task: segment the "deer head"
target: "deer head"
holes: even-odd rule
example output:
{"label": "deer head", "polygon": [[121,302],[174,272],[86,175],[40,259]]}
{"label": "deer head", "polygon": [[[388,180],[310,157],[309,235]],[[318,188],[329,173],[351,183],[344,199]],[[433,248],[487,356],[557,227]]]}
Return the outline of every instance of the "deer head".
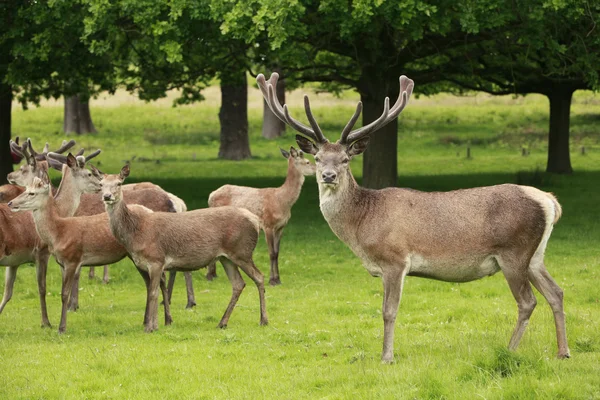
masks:
{"label": "deer head", "polygon": [[47,172],[42,172],[42,178],[34,177],[31,183],[27,186],[25,191],[20,195],[6,205],[14,212],[21,211],[33,211],[44,207],[50,194],[50,181]]}
{"label": "deer head", "polygon": [[126,164],[117,175],[102,174],[99,170],[92,166],[92,171],[96,176],[101,177],[102,193],[102,198],[106,206],[107,205],[112,205],[118,202],[122,199],[122,185],[125,179],[129,176],[130,170],[129,164]]}
{"label": "deer head", "polygon": [[72,181],[76,188],[81,193],[96,193],[100,192],[101,188],[100,180],[89,170],[85,168],[88,161],[100,154],[101,150],[98,150],[85,157],[82,155],[83,149],[75,156],[70,153],[66,156],[51,152],[47,154],[47,159],[50,165],[65,165],[67,166],[72,177]]}
{"label": "deer head", "polygon": [[[7,175],[7,179],[10,183],[25,187],[32,183],[34,177],[42,178],[45,170],[47,173],[48,165],[46,157],[49,153],[49,146],[47,142],[41,154],[37,153],[33,148],[30,139],[27,139],[23,145],[19,145],[19,138],[17,137],[14,141],[10,140],[10,147],[12,151],[26,160],[26,163],[17,170]],[[75,146],[75,140],[68,141],[70,142],[63,141],[62,145],[53,153],[62,153]]]}
{"label": "deer head", "polygon": [[288,161],[291,166],[305,176],[310,176],[315,175],[316,169],[315,165],[311,164],[309,160],[304,158],[304,154],[301,150],[297,150],[293,147],[291,147],[289,152],[285,150],[280,148],[281,153]]}
{"label": "deer head", "polygon": [[384,111],[378,119],[367,125],[357,129],[352,130],[362,111],[362,102],[358,103],[355,113],[344,128],[338,141],[334,143],[329,142],[322,132],[311,111],[308,96],[304,96],[305,111],[311,127],[305,125],[290,116],[287,105],[281,106],[277,98],[275,88],[279,77],[277,73],[273,73],[268,82],[262,73],[257,76],[258,85],[270,109],[277,117],[301,134],[296,136],[296,142],[303,151],[312,154],[315,158],[317,179],[319,186],[329,190],[336,190],[348,183],[350,173],[349,162],[353,157],[362,153],[366,150],[370,139],[370,135],[396,118],[406,106],[414,88],[414,82],[405,76],[399,77],[400,87],[400,94],[394,105],[390,109],[389,98],[384,100]]}

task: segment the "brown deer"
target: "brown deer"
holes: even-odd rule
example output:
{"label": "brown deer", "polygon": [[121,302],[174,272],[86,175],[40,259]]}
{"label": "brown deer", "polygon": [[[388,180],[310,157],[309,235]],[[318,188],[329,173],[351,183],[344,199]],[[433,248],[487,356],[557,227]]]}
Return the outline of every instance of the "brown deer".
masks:
{"label": "brown deer", "polygon": [[[47,244],[62,269],[62,283],[61,294],[62,304],[61,321],[59,327],[59,333],[66,332],[67,310],[73,287],[74,279],[82,266],[111,264],[119,261],[127,256],[127,252],[113,236],[108,223],[108,217],[106,213],[91,216],[62,218],[59,214],[57,202],[51,192],[48,174],[44,173],[41,178],[35,177],[32,184],[27,187],[24,193],[7,204],[14,211],[32,211],[36,229],[43,242]],[[167,302],[165,306],[165,324],[170,324],[172,320]],[[163,279],[160,286],[166,299],[166,286]],[[100,183],[96,178],[96,191],[100,191]],[[139,272],[144,276],[143,271]]]}
{"label": "brown deer", "polygon": [[[56,168],[60,166],[63,172],[63,179],[57,195],[58,204],[61,216],[77,216],[87,216],[105,213],[104,203],[99,195],[75,189],[74,183],[70,179],[71,175],[82,172],[87,175],[92,173],[85,168],[85,164],[95,153],[88,157],[78,156],[69,163],[68,157],[48,152],[47,159],[50,164]],[[124,185],[124,201],[129,204],[138,204],[146,207],[153,211],[174,212],[183,212],[187,209],[185,203],[177,197],[150,182],[143,182],[136,184]],[[196,305],[191,272],[184,272],[187,295],[187,309],[192,308]],[[76,274],[72,297],[69,306],[70,311],[78,309],[78,298],[79,274]],[[104,266],[104,283],[108,282],[108,267]],[[170,271],[171,277],[169,282],[174,281],[176,271]],[[173,286],[170,284],[169,300]]]}
{"label": "brown deer", "polygon": [[[72,172],[77,166],[74,162],[71,169],[64,169],[67,162],[67,156],[59,154],[71,148],[75,143],[74,141],[66,142],[55,152],[49,152],[47,143],[42,153],[36,153],[29,138],[21,147],[16,139],[10,143],[12,151],[26,159],[26,164],[9,176],[12,182],[22,186],[30,185],[34,177],[42,178],[50,166],[62,172],[65,179],[61,180],[61,195],[57,197],[60,217],[97,215],[105,212],[103,203],[99,196],[76,189],[76,185],[85,183],[73,181],[73,178],[79,179],[88,177],[91,172],[84,168],[85,163],[98,155],[100,149],[84,157],[82,148],[77,154],[76,160],[80,164],[76,172]],[[149,182],[142,182],[124,185],[125,193],[125,201],[143,205],[155,211],[183,212],[187,209],[185,203],[178,197]],[[184,275],[186,284],[187,298],[186,309],[196,306],[191,273],[185,271]],[[74,310],[78,308],[79,273],[75,278],[75,286],[72,298],[69,304],[69,309]],[[104,283],[108,282],[108,267],[104,266]],[[171,271],[173,281],[176,272]],[[56,193],[56,189],[52,188],[53,193]]]}
{"label": "brown deer", "polygon": [[391,188],[372,190],[360,187],[354,179],[349,166],[350,159],[362,153],[368,146],[370,135],[399,115],[406,105],[414,87],[413,81],[404,76],[400,76],[400,95],[393,107],[389,107],[389,98],[385,98],[383,114],[376,121],[352,131],[363,107],[359,102],[355,113],[341,133],[341,139],[331,144],[324,136],[311,112],[308,97],[304,98],[309,127],[292,118],[287,107],[279,104],[274,90],[278,77],[274,73],[267,83],[262,73],[256,80],[272,111],[281,119],[300,133],[295,138],[301,149],[315,156],[321,211],[333,232],[360,258],[369,274],[383,277],[384,297],[383,303],[384,337],[382,360],[390,363],[393,359],[394,326],[405,278],[410,275],[452,282],[466,282],[492,275],[502,270],[518,306],[518,320],[509,344],[510,349],[517,348],[536,303],[530,283],[534,285],[547,300],[554,313],[559,358],[569,358],[563,307],[563,292],[547,271],[543,261],[545,249],[553,227],[561,215],[561,207],[553,195],[531,187],[508,184],[446,192],[427,193],[409,189]]}
{"label": "brown deer", "polygon": [[[244,208],[258,216],[261,222],[261,227],[264,231],[269,251],[271,264],[270,277],[270,285],[281,285],[278,264],[278,258],[282,233],[291,216],[291,209],[299,197],[306,176],[315,175],[315,166],[305,159],[303,153],[291,147],[289,153],[281,148],[281,153],[288,161],[287,177],[283,185],[276,188],[257,188],[229,185],[224,185],[210,194],[208,202],[210,207],[217,207],[229,205]],[[209,280],[216,276],[216,269],[215,264],[210,264],[207,276]]]}
{"label": "brown deer", "polygon": [[24,188],[16,185],[10,184],[6,184],[1,186],[0,187],[0,203],[7,203],[19,195],[24,191]]}
{"label": "brown deer", "polygon": [[[252,255],[257,243],[260,226],[258,217],[244,209],[232,207],[224,207],[195,210],[182,213],[151,212],[144,207],[126,204],[123,200],[122,182],[130,173],[129,165],[125,165],[119,175],[104,175],[102,181],[102,195],[110,220],[110,226],[114,235],[126,248],[137,267],[148,274],[146,308],[148,316],[145,325],[145,332],[157,330],[158,287],[164,270],[196,270],[207,265],[216,259],[220,259],[233,288],[231,299],[218,327],[225,327],[245,284],[239,271],[238,266],[254,281],[258,289],[260,302],[260,325],[266,325],[268,321],[266,312],[263,276],[253,262]],[[165,298],[165,306],[169,302]]]}
{"label": "brown deer", "polygon": [[[48,317],[46,302],[46,277],[48,260],[50,255],[47,245],[41,239],[35,229],[35,225],[31,213],[12,214],[6,204],[0,204],[0,265],[7,267],[5,274],[5,283],[3,297],[0,306],[0,314],[12,297],[15,282],[19,265],[29,263],[36,263],[36,275],[40,300],[42,327],[51,327]],[[32,169],[31,159],[28,163],[7,176],[9,181]],[[75,145],[75,141],[65,142],[55,151],[63,152]],[[10,185],[5,185],[10,187],[10,197],[15,193],[15,189]],[[15,144],[19,148],[17,137],[15,142],[11,141],[11,150]],[[38,167],[47,169],[47,164],[43,163]],[[44,150],[47,154],[50,146],[46,144]]]}

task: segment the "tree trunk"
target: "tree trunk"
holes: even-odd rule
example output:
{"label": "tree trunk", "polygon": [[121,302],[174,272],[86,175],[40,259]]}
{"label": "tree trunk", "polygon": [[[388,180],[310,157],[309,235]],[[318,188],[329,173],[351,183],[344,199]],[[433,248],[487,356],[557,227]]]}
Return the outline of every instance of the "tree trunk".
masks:
{"label": "tree trunk", "polygon": [[12,96],[12,86],[0,82],[0,184],[4,184],[7,183],[6,176],[13,171],[12,164],[12,159],[9,142],[11,138],[11,118]]}
{"label": "tree trunk", "polygon": [[[266,101],[263,98],[263,117],[262,136],[267,139],[274,139],[280,137],[285,132],[286,124],[273,114],[267,105]],[[285,104],[285,83],[281,78],[278,82],[276,89],[276,93],[281,105]],[[274,72],[281,74],[279,69],[274,69]]]}
{"label": "tree trunk", "polygon": [[554,86],[552,91],[548,96],[550,104],[549,144],[548,149],[548,155],[546,172],[561,174],[569,174],[573,173],[570,159],[569,144],[570,114],[570,107],[574,90],[568,87],[564,87]]}
{"label": "tree trunk", "polygon": [[[392,187],[397,185],[397,164],[398,126],[397,118],[396,119],[372,134],[368,147],[363,156],[363,180],[362,185],[369,188],[378,189],[388,187]],[[379,96],[361,95],[361,100],[363,103],[363,127],[381,116],[383,109],[385,94]],[[392,97],[393,94],[389,96],[392,104],[395,102],[396,97]]]}
{"label": "tree trunk", "polygon": [[219,113],[219,117],[221,129],[220,136],[220,147],[218,157],[223,159],[234,160],[240,160],[252,157],[251,156],[248,133],[247,100],[247,81],[245,69],[235,69],[221,73],[221,87],[222,103]]}
{"label": "tree trunk", "polygon": [[82,101],[82,95],[74,95],[76,96],[65,97],[63,131],[68,134],[73,133],[79,134],[92,133],[96,133],[97,131],[92,121],[89,105],[89,101]]}

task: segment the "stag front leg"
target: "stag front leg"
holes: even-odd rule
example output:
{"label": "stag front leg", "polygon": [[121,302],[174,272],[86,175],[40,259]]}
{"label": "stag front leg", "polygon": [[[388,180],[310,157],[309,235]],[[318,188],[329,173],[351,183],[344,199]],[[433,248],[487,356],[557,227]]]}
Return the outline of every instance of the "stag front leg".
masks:
{"label": "stag front leg", "polygon": [[66,331],[67,315],[68,310],[68,306],[71,296],[71,292],[73,288],[74,284],[74,278],[76,271],[80,269],[80,266],[67,264],[66,266],[61,266],[62,272],[62,279],[61,298],[62,302],[61,319],[58,332],[62,334]]}
{"label": "stag front leg", "polygon": [[384,294],[383,305],[384,333],[384,338],[382,358],[383,363],[393,363],[394,336],[395,322],[401,298],[405,276],[407,271],[406,265],[401,265],[387,268],[383,270],[383,280]]}
{"label": "stag front leg", "polygon": [[191,272],[184,272],[184,276],[186,285],[187,301],[186,309],[191,309],[195,306],[196,306],[195,298],[193,284],[193,278]]}
{"label": "stag front leg", "polygon": [[79,285],[79,281],[80,277],[81,267],[79,267],[76,271],[73,280],[73,287],[71,293],[71,297],[69,303],[68,309],[71,311],[77,311],[79,307],[78,305]]}
{"label": "stag front leg", "polygon": [[275,250],[275,237],[274,230],[270,228],[265,228],[265,235],[268,247],[270,258],[271,269],[270,270],[270,276],[269,285],[275,286],[281,284],[279,274],[277,261],[278,259],[278,255]]}
{"label": "stag front leg", "polygon": [[95,277],[95,267],[90,267],[88,275],[89,280],[90,279],[94,279]]}
{"label": "stag front leg", "polygon": [[208,281],[212,281],[213,279],[217,277],[216,270],[216,260],[215,260],[208,265],[207,270],[206,278]]}
{"label": "stag front leg", "polygon": [[0,315],[4,308],[9,301],[12,297],[14,285],[16,279],[18,267],[16,266],[6,267],[5,274],[5,281],[4,292],[1,304],[0,305]]}
{"label": "stag front leg", "polygon": [[163,297],[165,325],[171,325],[173,321],[170,311],[170,300],[168,299],[169,295],[167,288],[165,284],[165,275],[164,272],[161,276],[160,287],[162,294]]}
{"label": "stag front leg", "polygon": [[109,273],[109,269],[108,265],[105,265],[104,268],[103,280],[103,284],[108,284],[110,280]]}
{"label": "stag front leg", "polygon": [[148,300],[147,302],[148,318],[145,328],[146,333],[152,332],[158,329],[158,297],[160,284],[163,272],[161,265],[153,264],[155,265],[148,265],[148,272],[150,280],[148,288]]}
{"label": "stag front leg", "polygon": [[46,280],[48,261],[51,254],[47,251],[42,251],[37,255],[36,266],[36,276],[38,284],[38,289],[40,300],[42,322],[41,325],[43,327],[51,327],[47,312],[46,297],[47,290],[46,289]]}
{"label": "stag front leg", "polygon": [[148,303],[149,305],[148,297],[150,281],[150,279],[147,271],[142,270],[142,269],[137,267],[137,265],[136,264],[136,268],[138,272],[139,272],[143,279],[146,287],[147,292],[146,305],[144,315],[143,325],[146,326],[148,322]]}

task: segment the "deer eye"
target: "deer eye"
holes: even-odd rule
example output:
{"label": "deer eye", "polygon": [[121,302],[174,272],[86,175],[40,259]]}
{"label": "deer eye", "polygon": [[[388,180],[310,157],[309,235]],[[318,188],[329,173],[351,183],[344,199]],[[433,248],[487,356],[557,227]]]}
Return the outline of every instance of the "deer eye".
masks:
{"label": "deer eye", "polygon": [[347,164],[349,161],[349,159],[343,159],[342,162],[343,164]]}
{"label": "deer eye", "polygon": [[32,196],[34,196],[34,194],[35,193],[31,192],[27,195]]}
{"label": "deer eye", "polygon": [[315,162],[320,162],[320,158],[316,157],[314,158]]}
{"label": "deer eye", "polygon": [[118,185],[116,186],[122,186],[122,183],[120,182],[116,184]]}

